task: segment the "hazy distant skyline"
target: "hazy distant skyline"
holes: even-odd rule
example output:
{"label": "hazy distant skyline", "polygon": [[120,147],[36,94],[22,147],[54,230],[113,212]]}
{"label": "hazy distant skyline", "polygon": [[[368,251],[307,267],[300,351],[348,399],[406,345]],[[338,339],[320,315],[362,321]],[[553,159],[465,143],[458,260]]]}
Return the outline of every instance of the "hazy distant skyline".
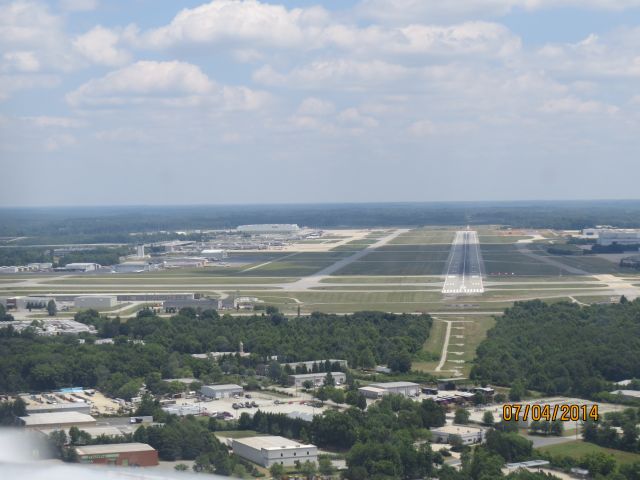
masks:
{"label": "hazy distant skyline", "polygon": [[0,206],[33,205],[219,204],[485,200],[638,199],[640,135],[640,0],[432,0],[234,1],[104,0],[0,1],[0,155],[3,177]]}

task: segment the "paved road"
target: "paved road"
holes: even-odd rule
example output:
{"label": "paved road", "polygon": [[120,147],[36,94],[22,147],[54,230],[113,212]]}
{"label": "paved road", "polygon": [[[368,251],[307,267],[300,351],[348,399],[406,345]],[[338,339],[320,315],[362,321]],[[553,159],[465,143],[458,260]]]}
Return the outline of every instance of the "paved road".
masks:
{"label": "paved road", "polygon": [[475,294],[484,292],[482,277],[483,271],[477,232],[473,231],[458,231],[452,245],[447,266],[447,270],[442,293],[447,294]]}

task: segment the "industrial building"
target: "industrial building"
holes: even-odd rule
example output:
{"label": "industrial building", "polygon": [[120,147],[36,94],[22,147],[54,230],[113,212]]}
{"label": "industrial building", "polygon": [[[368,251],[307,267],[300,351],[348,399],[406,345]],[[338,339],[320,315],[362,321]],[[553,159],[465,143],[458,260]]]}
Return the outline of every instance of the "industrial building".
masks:
{"label": "industrial building", "polygon": [[287,366],[295,371],[298,367],[302,367],[306,368],[308,372],[312,372],[315,364],[316,370],[321,364],[325,365],[327,361],[335,368],[337,366],[341,368],[348,368],[348,364],[347,360],[333,359],[329,359],[327,360],[318,360],[306,361],[283,363],[281,365],[283,368]]}
{"label": "industrial building", "polygon": [[259,235],[260,234],[267,234],[290,235],[299,233],[300,229],[297,224],[255,224],[251,225],[239,225],[236,230],[242,233]]}
{"label": "industrial building", "polygon": [[159,268],[159,264],[155,264],[145,261],[132,261],[130,262],[124,262],[113,266],[112,268],[114,272],[119,273],[138,273],[156,270],[160,269]]}
{"label": "industrial building", "polygon": [[195,415],[199,415],[207,411],[206,409],[195,404],[189,404],[187,405],[173,405],[163,406],[162,410],[169,414],[180,416]]}
{"label": "industrial building", "polygon": [[92,406],[86,402],[72,402],[70,403],[42,404],[32,404],[26,406],[26,413],[30,415],[38,413],[71,412],[77,412],[89,415]]}
{"label": "industrial building", "polygon": [[[305,382],[311,382],[313,386],[320,386],[324,384],[327,374],[326,372],[321,372],[317,373],[296,374],[288,376],[288,381],[291,386],[295,386],[296,388],[300,388],[304,386]],[[330,372],[337,386],[346,382],[346,374],[342,372]]]}
{"label": "industrial building", "polygon": [[286,466],[293,466],[296,461],[303,462],[308,461],[313,462],[317,462],[317,447],[314,445],[301,443],[278,436],[257,436],[237,439],[233,439],[231,444],[233,453],[245,459],[267,468],[277,463]]}
{"label": "industrial building", "polygon": [[625,229],[603,228],[593,228],[589,229],[584,229],[582,233],[584,237],[597,239],[597,243],[600,245],[607,246],[614,244],[623,245],[633,245],[640,244],[640,230],[636,229]]}
{"label": "industrial building", "polygon": [[205,258],[209,260],[216,261],[221,261],[227,257],[226,251],[221,249],[206,249],[201,251],[200,255]]}
{"label": "industrial building", "polygon": [[101,266],[95,263],[70,263],[65,266],[61,268],[57,269],[58,270],[74,272],[88,272],[98,270]]}
{"label": "industrial building", "polygon": [[33,328],[36,334],[46,336],[69,335],[76,335],[82,333],[96,334],[97,332],[94,326],[85,324],[69,319],[57,319],[41,318],[42,326],[33,326],[33,322],[29,320],[21,321],[11,321],[2,323],[5,326],[11,325],[18,333],[27,328]]}
{"label": "industrial building", "polygon": [[76,308],[97,309],[102,309],[115,307],[117,304],[117,296],[111,296],[86,295],[88,296],[79,296],[74,299],[74,305]]}
{"label": "industrial building", "polygon": [[258,298],[254,297],[238,297],[234,299],[234,308],[238,310],[253,310],[256,303],[260,302]]}
{"label": "industrial building", "polygon": [[22,310],[30,308],[41,308],[46,309],[49,301],[52,300],[56,301],[56,299],[52,297],[46,296],[26,296],[22,297],[16,297],[16,308]]}
{"label": "industrial building", "polygon": [[167,258],[163,263],[164,268],[201,268],[207,265],[207,259],[203,258],[199,258],[183,257],[179,258]]}
{"label": "industrial building", "polygon": [[166,313],[177,313],[183,308],[193,308],[200,311],[211,310],[216,310],[218,306],[218,300],[202,298],[202,299],[174,300],[168,300],[163,302],[163,307]]}
{"label": "industrial building", "polygon": [[202,386],[200,391],[202,395],[211,398],[217,399],[219,398],[232,397],[235,395],[243,395],[244,391],[242,387],[238,385],[234,384],[220,384],[218,385],[208,385]]}
{"label": "industrial building", "polygon": [[146,467],[158,465],[158,454],[156,450],[147,444],[139,443],[121,443],[119,444],[91,445],[76,447],[76,451],[79,463],[88,464],[99,464],[111,466],[131,466]]}
{"label": "industrial building", "polygon": [[[124,432],[117,428],[112,426],[99,426],[93,427],[90,426],[86,427],[81,427],[80,430],[85,432],[91,436],[92,438],[96,438],[101,436],[112,437],[119,437],[124,435]],[[61,429],[52,428],[48,428],[46,429],[37,429],[37,431],[46,436],[48,436],[55,431],[59,431]],[[62,429],[68,436],[70,428]]]}
{"label": "industrial building", "polygon": [[408,397],[413,396],[418,396],[420,393],[420,385],[412,382],[405,382],[401,381],[399,382],[394,382],[376,383],[368,385],[369,386],[359,388],[359,390],[366,398],[379,398],[384,395],[389,394],[400,394]]}
{"label": "industrial building", "polygon": [[453,435],[460,437],[464,445],[474,444],[483,442],[484,437],[484,430],[480,428],[476,428],[472,427],[455,425],[447,425],[431,429],[432,441],[438,443],[449,443]]}
{"label": "industrial building", "polygon": [[95,426],[96,422],[95,418],[89,415],[83,413],[66,411],[64,412],[40,413],[31,414],[26,416],[19,417],[20,424],[26,428],[33,429],[51,428],[60,429],[68,428],[74,426],[80,428],[84,426]]}

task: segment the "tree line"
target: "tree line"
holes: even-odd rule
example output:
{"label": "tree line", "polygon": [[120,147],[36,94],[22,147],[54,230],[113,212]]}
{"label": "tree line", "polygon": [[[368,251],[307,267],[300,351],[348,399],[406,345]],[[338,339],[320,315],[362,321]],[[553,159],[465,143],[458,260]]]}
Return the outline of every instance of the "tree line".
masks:
{"label": "tree line", "polygon": [[[118,318],[111,320],[89,311],[76,314],[77,321],[97,326],[100,336],[114,339],[113,344],[94,344],[95,337],[84,335],[85,343],[80,345],[73,336],[53,337],[38,336],[31,328],[18,333],[10,326],[0,329],[0,392],[47,391],[71,386],[96,387],[113,396],[128,399],[136,395],[142,383],[153,383],[160,389],[159,378],[149,378],[156,374],[161,378],[194,377],[207,384],[219,381],[226,375],[239,375],[247,382],[256,375],[256,369],[274,355],[285,361],[312,360],[338,357],[347,359],[353,367],[362,365],[363,353],[372,364],[388,362],[395,355],[416,352],[428,337],[432,321],[428,315],[398,315],[375,312],[362,312],[346,316],[315,314],[308,318],[288,318],[279,313],[242,317],[220,316],[214,311],[201,312],[184,311],[170,318],[159,318],[149,311],[143,311],[135,318],[122,322]],[[236,350],[240,340],[252,355],[245,359],[230,355],[217,363],[194,358],[189,354]]]}
{"label": "tree line", "polygon": [[586,397],[594,397],[613,388],[612,382],[632,378],[640,378],[640,341],[640,300],[610,305],[597,305],[582,307],[566,302],[547,304],[538,300],[526,302],[518,302],[501,316],[478,348],[476,360],[470,378],[499,385],[521,385],[528,389],[540,391],[549,394],[576,395]]}

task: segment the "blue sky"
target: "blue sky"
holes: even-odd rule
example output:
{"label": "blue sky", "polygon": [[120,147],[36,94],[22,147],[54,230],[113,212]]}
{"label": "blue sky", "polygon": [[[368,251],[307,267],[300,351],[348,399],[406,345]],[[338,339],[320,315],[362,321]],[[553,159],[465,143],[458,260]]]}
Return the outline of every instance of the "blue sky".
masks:
{"label": "blue sky", "polygon": [[4,181],[0,194],[0,206],[22,205],[186,204],[637,198],[640,111],[640,0],[374,0],[292,1],[222,0],[204,1],[135,0],[0,0],[0,156]]}

